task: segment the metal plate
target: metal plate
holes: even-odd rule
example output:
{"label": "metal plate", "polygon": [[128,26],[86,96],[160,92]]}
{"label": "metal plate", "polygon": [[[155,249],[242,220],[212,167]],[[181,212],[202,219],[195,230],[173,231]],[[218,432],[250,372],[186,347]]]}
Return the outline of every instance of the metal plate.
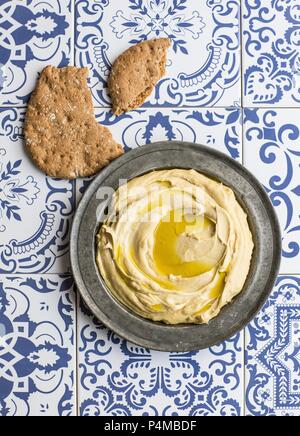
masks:
{"label": "metal plate", "polygon": [[[162,142],[141,147],[126,154],[112,163],[100,173],[89,187],[80,203],[74,220],[71,237],[71,262],[73,274],[80,293],[88,307],[101,322],[122,337],[140,346],[165,351],[181,352],[207,348],[227,339],[245,327],[263,305],[273,287],[279,269],[281,254],[281,241],[279,224],[274,210],[265,191],[255,177],[241,165],[224,154],[200,145],[182,142]],[[194,169],[231,187],[236,194],[238,200],[248,215],[249,224],[254,237],[255,248],[248,277],[242,292],[228,305],[222,309],[220,314],[207,325],[181,325],[171,326],[147,320],[136,315],[116,300],[107,289],[99,273],[95,260],[95,236],[99,227],[96,215],[100,202],[97,198],[97,190],[104,186],[118,188],[120,179],[131,179],[149,171],[169,168]]]}

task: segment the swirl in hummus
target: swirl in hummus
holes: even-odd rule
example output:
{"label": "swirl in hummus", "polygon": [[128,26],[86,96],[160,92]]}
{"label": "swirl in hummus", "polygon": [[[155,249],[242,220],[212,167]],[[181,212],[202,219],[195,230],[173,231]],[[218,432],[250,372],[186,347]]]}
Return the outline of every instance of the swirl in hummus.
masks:
{"label": "swirl in hummus", "polygon": [[253,241],[245,213],[231,189],[193,170],[172,169],[174,170],[155,171],[134,179],[119,188],[114,195],[109,215],[101,227],[97,236],[97,262],[101,275],[113,295],[121,302],[137,314],[145,318],[170,324],[189,323],[199,324],[208,322],[219,314],[222,307],[231,302],[234,297],[241,292],[249,271],[253,249]]}

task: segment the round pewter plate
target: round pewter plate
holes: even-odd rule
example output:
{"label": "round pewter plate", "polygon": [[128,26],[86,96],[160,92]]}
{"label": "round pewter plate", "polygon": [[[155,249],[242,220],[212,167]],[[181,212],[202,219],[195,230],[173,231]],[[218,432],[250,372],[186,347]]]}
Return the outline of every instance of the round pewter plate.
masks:
{"label": "round pewter plate", "polygon": [[[281,253],[281,241],[279,224],[274,210],[265,191],[255,177],[241,165],[224,154],[213,150],[205,146],[183,142],[160,142],[130,151],[103,170],[90,185],[80,203],[75,216],[71,236],[71,265],[76,284],[83,299],[95,316],[106,326],[122,337],[138,345],[162,351],[183,352],[202,349],[215,345],[237,333],[254,317],[264,303],[273,287],[279,268]],[[100,188],[107,187],[118,189],[120,179],[132,179],[153,170],[167,169],[170,168],[194,169],[232,188],[238,200],[248,215],[248,220],[254,239],[255,247],[250,270],[242,292],[228,305],[223,308],[218,316],[206,325],[177,325],[173,326],[151,321],[136,315],[116,300],[109,291],[99,273],[95,260],[95,238],[101,223],[101,200],[96,198]],[[102,213],[106,209],[102,206]]]}

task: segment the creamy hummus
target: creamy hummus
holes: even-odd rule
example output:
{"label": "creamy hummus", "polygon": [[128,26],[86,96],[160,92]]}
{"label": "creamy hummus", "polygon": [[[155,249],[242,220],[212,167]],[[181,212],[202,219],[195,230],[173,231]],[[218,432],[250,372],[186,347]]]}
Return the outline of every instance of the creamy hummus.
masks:
{"label": "creamy hummus", "polygon": [[134,179],[119,188],[114,196],[108,217],[101,227],[97,236],[97,262],[101,274],[112,294],[120,301],[134,312],[145,318],[170,324],[187,323],[207,323],[218,314],[223,306],[229,303],[242,289],[248,274],[253,250],[253,241],[246,215],[231,189],[193,170],[175,170],[155,171]]}

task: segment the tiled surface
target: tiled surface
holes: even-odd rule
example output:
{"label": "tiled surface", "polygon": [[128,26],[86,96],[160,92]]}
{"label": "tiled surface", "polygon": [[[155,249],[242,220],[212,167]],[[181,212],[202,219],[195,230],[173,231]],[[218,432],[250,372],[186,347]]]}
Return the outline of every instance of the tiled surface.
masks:
{"label": "tiled surface", "polygon": [[268,108],[270,109],[244,109],[244,136],[243,140],[244,163],[259,179],[267,191],[274,206],[280,221],[282,234],[282,250],[281,275],[275,288],[264,308],[250,325],[246,332],[246,413],[257,416],[272,415],[300,415],[300,274],[299,262],[300,240],[299,234],[300,228],[300,181],[299,177],[300,157],[300,140],[299,121],[300,109]]}
{"label": "tiled surface", "polygon": [[242,414],[243,382],[243,335],[239,334],[227,342],[208,350],[191,353],[164,353],[147,350],[128,343],[98,324],[84,307],[80,307],[78,316],[79,330],[78,344],[79,350],[79,400],[80,412],[81,416],[112,415],[122,416],[135,415],[155,415],[164,416],[181,415],[204,416],[238,416]]}
{"label": "tiled surface", "polygon": [[13,273],[42,273],[51,272],[60,273],[69,271],[69,236],[71,221],[75,207],[75,182],[46,178],[44,174],[35,167],[25,152],[22,137],[22,126],[25,113],[24,109],[6,108],[0,108],[0,228],[1,243],[0,248],[0,273],[6,274]]}
{"label": "tiled surface", "polygon": [[49,1],[31,0],[0,0],[0,68],[0,90],[5,80],[0,96],[0,104],[16,106],[24,105],[27,101],[29,95],[34,87],[38,73],[46,66],[50,64],[64,66],[73,62],[73,0],[53,0]]}
{"label": "tiled surface", "polygon": [[300,276],[280,276],[273,292],[264,308],[246,330],[246,384],[247,388],[246,395],[246,413],[255,416],[289,415],[299,416],[300,402],[300,295]]}
{"label": "tiled surface", "polygon": [[[300,339],[299,194],[300,139],[299,128],[299,0],[125,0],[121,2],[110,0],[0,0],[0,415],[139,415],[143,414],[216,415],[300,415]],[[70,182],[47,178],[35,168],[23,150],[22,127],[27,100],[39,73],[46,64],[63,65],[70,64],[88,66],[98,121],[109,126],[117,140],[124,143],[126,151],[149,142],[177,139],[199,142],[223,151],[246,165],[261,181],[267,190],[278,214],[282,228],[283,246],[281,273],[271,297],[263,310],[243,333],[217,347],[196,353],[172,354],[144,350],[127,343],[97,324],[88,311],[76,302],[68,259],[70,226],[75,208],[89,180]],[[111,64],[117,55],[136,40],[167,35],[173,39],[173,45],[168,54],[168,73],[143,108],[116,118],[110,113],[105,81]]]}
{"label": "tiled surface", "polygon": [[300,99],[300,47],[299,43],[300,9],[299,0],[242,0],[243,28],[243,67],[244,89],[244,106],[269,106],[274,105],[282,107],[299,107]]}
{"label": "tiled surface", "polygon": [[75,390],[76,364],[75,357],[76,353],[74,340],[75,334],[75,297],[72,278],[68,276],[50,275],[46,276],[34,275],[0,276],[0,416],[22,416],[27,414],[44,416],[63,415],[75,414]]}
{"label": "tiled surface", "polygon": [[131,44],[156,37],[170,37],[173,45],[168,54],[168,74],[158,85],[145,106],[230,106],[241,100],[240,73],[240,30],[239,26],[240,6],[239,0],[162,0],[123,0],[122,2],[105,0],[88,1],[84,0],[76,0],[76,36],[75,59],[77,65],[89,66],[91,74],[90,82],[96,106],[109,106],[109,100],[106,90],[106,81],[112,63],[119,54]]}
{"label": "tiled surface", "polygon": [[192,109],[170,109],[166,108],[162,109],[144,109],[133,111],[119,117],[115,117],[109,110],[102,110],[98,108],[96,111],[97,120],[101,123],[111,128],[114,133],[114,137],[124,145],[126,151],[148,143],[159,141],[178,140],[201,143],[223,152],[229,154],[232,158],[242,160],[242,112],[240,108],[234,107],[235,108],[209,109],[198,108]]}
{"label": "tiled surface", "polygon": [[296,274],[300,273],[299,266],[300,236],[300,170],[300,136],[299,123],[300,109],[245,109],[244,114],[244,165],[255,174],[268,192],[280,220],[283,242],[281,272]]}

